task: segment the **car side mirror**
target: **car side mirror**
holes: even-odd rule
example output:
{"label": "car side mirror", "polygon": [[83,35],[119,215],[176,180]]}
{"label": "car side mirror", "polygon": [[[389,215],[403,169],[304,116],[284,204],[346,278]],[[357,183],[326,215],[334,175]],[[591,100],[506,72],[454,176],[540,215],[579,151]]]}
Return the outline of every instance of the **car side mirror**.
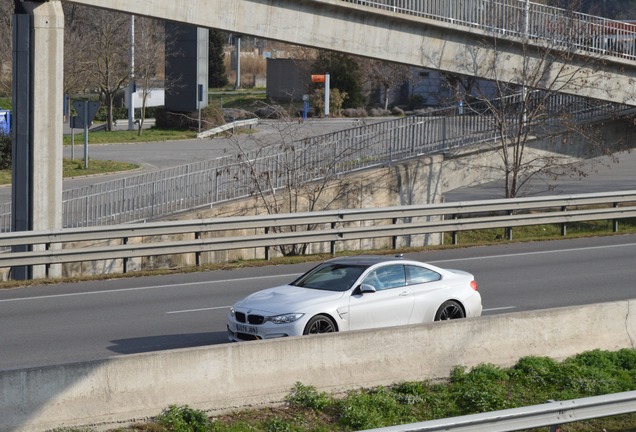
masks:
{"label": "car side mirror", "polygon": [[360,292],[364,294],[365,293],[372,293],[376,292],[376,288],[374,286],[367,284],[361,284],[360,288]]}

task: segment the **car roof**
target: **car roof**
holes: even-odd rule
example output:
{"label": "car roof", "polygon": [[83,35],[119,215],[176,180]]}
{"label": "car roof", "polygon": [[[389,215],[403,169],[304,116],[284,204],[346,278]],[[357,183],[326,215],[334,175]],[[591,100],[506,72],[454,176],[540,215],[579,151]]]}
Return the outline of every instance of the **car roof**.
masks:
{"label": "car roof", "polygon": [[371,266],[380,263],[403,260],[401,255],[395,256],[369,255],[360,255],[356,256],[349,256],[336,258],[326,261],[332,263],[344,264],[353,265],[358,265]]}

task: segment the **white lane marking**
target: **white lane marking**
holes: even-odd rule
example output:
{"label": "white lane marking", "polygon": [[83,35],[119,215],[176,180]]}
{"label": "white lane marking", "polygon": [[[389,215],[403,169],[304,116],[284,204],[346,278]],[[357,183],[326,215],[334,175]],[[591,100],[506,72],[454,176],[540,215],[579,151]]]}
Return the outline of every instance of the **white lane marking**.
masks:
{"label": "white lane marking", "polygon": [[547,254],[573,252],[601,249],[632,247],[636,246],[636,243],[630,243],[628,244],[616,245],[594,246],[579,248],[562,249],[547,251],[543,251],[525,252],[513,254],[492,255],[490,256],[477,257],[457,258],[444,260],[428,261],[426,262],[433,264],[438,263],[462,261],[466,261],[491,259],[510,258],[534,255]]}
{"label": "white lane marking", "polygon": [[[259,279],[270,278],[297,277],[298,273],[293,274],[263,276],[213,281],[206,281],[178,284],[163,285],[105,290],[94,292],[85,292],[29,297],[0,300],[0,303],[22,301],[43,299],[87,295],[95,295],[109,293],[170,288],[182,286],[191,286],[205,284],[225,283],[246,281]],[[430,264],[479,260],[507,258],[533,255],[572,252],[590,250],[629,247],[636,247],[636,243],[618,245],[594,246],[580,248],[561,249],[550,251],[544,251],[526,252],[514,254],[490,255],[492,256],[459,258],[443,260],[429,261]],[[116,283],[116,280],[111,281]]]}
{"label": "white lane marking", "polygon": [[196,312],[207,311],[224,309],[228,309],[231,307],[229,306],[221,306],[219,307],[200,308],[196,309],[185,310],[169,311],[165,313],[168,314],[174,314],[187,313]]}
{"label": "white lane marking", "polygon": [[84,292],[61,294],[37,296],[33,297],[28,297],[9,299],[0,299],[0,303],[44,299],[90,295],[97,295],[101,294],[134,291],[150,290],[166,288],[171,288],[185,286],[191,286],[207,284],[225,283],[246,281],[259,279],[272,278],[283,278],[296,277],[300,275],[298,272],[294,274],[276,275],[252,277],[236,279],[217,280],[186,283],[179,284],[159,285],[144,287],[123,288],[119,289],[104,290],[93,292]]}
{"label": "white lane marking", "polygon": [[507,307],[503,307],[491,308],[483,309],[482,312],[487,312],[504,310],[515,309],[518,307],[512,306],[505,306]]}

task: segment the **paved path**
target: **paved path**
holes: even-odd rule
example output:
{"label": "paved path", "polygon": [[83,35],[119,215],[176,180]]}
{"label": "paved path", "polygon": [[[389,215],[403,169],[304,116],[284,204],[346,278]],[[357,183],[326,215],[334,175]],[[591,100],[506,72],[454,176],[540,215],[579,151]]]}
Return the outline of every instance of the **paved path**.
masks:
{"label": "paved path", "polygon": [[[275,121],[265,121],[255,128],[255,133],[190,140],[118,144],[89,145],[89,155],[90,159],[128,161],[141,165],[141,169],[133,173],[129,172],[107,175],[84,177],[64,180],[64,189],[71,189],[126,177],[137,174],[219,157],[237,152],[239,145],[250,148],[264,144],[268,145],[287,140],[292,136],[300,138],[333,132],[361,125],[360,119],[311,119],[301,124],[294,122],[282,124]],[[622,190],[636,190],[636,152],[626,152],[616,155],[617,163],[606,157],[599,158],[586,162],[588,176],[582,179],[562,177],[556,181],[538,178],[530,182],[524,193],[525,196],[602,192]],[[446,192],[445,197],[447,201],[458,201],[499,198],[503,197],[503,186],[500,181],[481,185],[462,188]],[[0,187],[0,203],[11,201],[11,187]],[[82,144],[75,144],[74,154],[76,159],[83,159],[83,140]],[[384,121],[388,119],[367,118],[362,121],[367,123]],[[67,145],[64,150],[64,157],[71,158],[71,148]]]}
{"label": "paved path", "polygon": [[[558,195],[565,195],[583,193],[608,192],[626,190],[636,190],[636,152],[622,152],[614,155],[615,161],[608,157],[600,157],[583,162],[584,170],[589,174],[584,178],[572,177],[562,177],[556,180],[538,177],[529,182],[523,192],[523,196]],[[504,198],[504,186],[502,181],[462,188],[444,193],[445,199],[453,202],[469,200],[479,200]]]}

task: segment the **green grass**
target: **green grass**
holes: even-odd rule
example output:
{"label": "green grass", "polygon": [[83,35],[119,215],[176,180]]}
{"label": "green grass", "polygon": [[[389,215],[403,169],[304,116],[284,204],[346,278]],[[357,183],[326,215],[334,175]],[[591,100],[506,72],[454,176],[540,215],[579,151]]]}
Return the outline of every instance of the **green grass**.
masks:
{"label": "green grass", "polygon": [[[350,432],[500,410],[546,403],[549,400],[567,400],[636,390],[636,349],[624,349],[614,352],[596,350],[583,353],[559,362],[547,357],[530,356],[522,358],[511,368],[503,368],[488,364],[482,364],[470,370],[456,366],[444,382],[419,381],[398,383],[394,385],[351,391],[343,396],[336,396],[318,390],[314,387],[296,383],[288,395],[283,406],[264,409],[247,409],[211,418],[201,411],[185,406],[169,406],[152,421],[116,430],[120,432],[130,431],[179,432]],[[594,431],[623,432],[636,432],[636,414],[630,414],[562,424],[561,432],[590,432]],[[548,427],[534,430],[548,432]]]}
{"label": "green grass", "polygon": [[[175,140],[194,139],[196,138],[197,133],[193,131],[171,130],[152,128],[144,129],[140,137],[137,131],[102,131],[90,132],[88,139],[89,144],[128,143],[132,143]],[[84,141],[83,132],[75,133],[75,145],[83,145]],[[63,139],[64,145],[70,145],[72,140],[71,135],[65,135]]]}
{"label": "green grass", "polygon": [[[517,227],[512,228],[512,241],[536,241],[599,235],[613,235],[613,221],[600,220],[602,221],[593,221],[579,222],[566,224],[566,237],[561,236],[561,224],[555,224]],[[495,244],[503,242],[507,242],[507,234],[505,229],[501,228],[499,229],[490,229],[467,231],[457,233],[458,245],[476,245]],[[625,233],[636,232],[636,219],[624,219],[618,221],[619,233]],[[452,245],[452,234],[447,232],[444,236],[444,244]]]}
{"label": "green grass", "polygon": [[[63,159],[63,178],[69,178],[81,176],[98,175],[134,170],[139,168],[139,165],[125,162],[94,160],[89,159],[88,168],[84,169],[84,159],[78,159],[72,160],[70,159]],[[12,174],[11,170],[0,170],[0,185],[7,185],[12,183]]]}
{"label": "green grass", "polygon": [[262,106],[267,103],[266,93],[252,94],[241,94],[241,92],[233,92],[230,94],[226,93],[220,94],[213,94],[209,96],[209,104],[216,107],[231,108],[244,109],[250,111]]}

